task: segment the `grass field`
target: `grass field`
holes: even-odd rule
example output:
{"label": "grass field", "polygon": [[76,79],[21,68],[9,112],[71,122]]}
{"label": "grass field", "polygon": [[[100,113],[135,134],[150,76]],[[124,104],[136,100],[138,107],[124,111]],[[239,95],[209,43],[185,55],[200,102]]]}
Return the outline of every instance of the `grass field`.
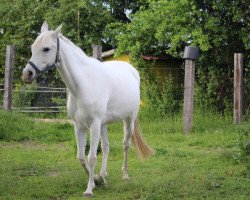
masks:
{"label": "grass field", "polygon": [[[195,125],[193,133],[186,135],[182,134],[181,117],[177,117],[169,119],[162,119],[156,116],[150,116],[150,113],[144,112],[140,115],[141,124],[145,138],[156,151],[156,155],[143,162],[137,160],[132,147],[130,151],[129,168],[130,180],[126,181],[121,180],[122,152],[122,127],[120,123],[109,127],[110,151],[108,166],[108,187],[95,187],[93,199],[111,199],[151,199],[228,199],[249,199],[250,193],[249,156],[241,149],[242,139],[244,144],[249,139],[250,123],[244,123],[239,126],[232,125],[230,120],[218,115],[209,114],[205,117],[197,114],[195,120]],[[72,126],[68,124],[33,122],[33,120],[18,114],[0,112],[0,199],[48,199],[52,200],[67,199],[83,199],[82,193],[86,189],[87,177],[76,158],[76,145]],[[99,172],[101,161],[99,154],[97,168]]]}

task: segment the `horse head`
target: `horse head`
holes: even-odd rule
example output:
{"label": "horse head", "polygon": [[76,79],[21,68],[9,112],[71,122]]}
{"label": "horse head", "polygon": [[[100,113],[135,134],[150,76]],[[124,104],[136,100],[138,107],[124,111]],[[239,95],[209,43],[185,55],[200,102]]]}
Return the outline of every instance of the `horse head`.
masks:
{"label": "horse head", "polygon": [[61,31],[61,26],[60,26],[54,31],[49,31],[48,25],[45,21],[41,27],[41,31],[40,35],[39,35],[31,46],[32,55],[30,59],[24,68],[22,78],[24,82],[28,83],[32,83],[35,79],[37,76],[46,71],[53,69],[58,62],[59,64],[59,41],[58,36]]}

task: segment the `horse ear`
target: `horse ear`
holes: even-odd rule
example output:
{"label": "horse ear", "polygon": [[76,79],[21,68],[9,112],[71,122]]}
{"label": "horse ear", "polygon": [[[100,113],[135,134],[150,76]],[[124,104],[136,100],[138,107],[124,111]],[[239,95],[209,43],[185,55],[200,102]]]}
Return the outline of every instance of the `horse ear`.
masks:
{"label": "horse ear", "polygon": [[42,33],[49,30],[48,23],[45,21],[44,21],[41,27],[41,33]]}
{"label": "horse ear", "polygon": [[62,25],[62,23],[54,32],[57,37],[58,35],[61,31]]}

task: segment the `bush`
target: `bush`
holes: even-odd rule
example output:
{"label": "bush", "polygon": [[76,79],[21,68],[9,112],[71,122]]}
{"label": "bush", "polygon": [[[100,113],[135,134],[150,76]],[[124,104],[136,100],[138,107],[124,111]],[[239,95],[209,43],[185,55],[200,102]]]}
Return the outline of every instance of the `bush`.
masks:
{"label": "bush", "polygon": [[151,76],[151,78],[147,79],[143,78],[141,92],[142,105],[151,110],[157,111],[162,117],[171,116],[176,114],[180,112],[182,105],[182,89],[178,86],[179,85],[174,83],[173,79],[170,74],[169,76],[165,77],[164,79],[157,76]]}
{"label": "bush", "polygon": [[19,109],[22,109],[26,107],[30,107],[34,99],[36,94],[35,91],[37,90],[37,86],[35,83],[31,85],[26,84],[26,85],[19,84],[15,85],[15,89],[13,95],[13,106]]}

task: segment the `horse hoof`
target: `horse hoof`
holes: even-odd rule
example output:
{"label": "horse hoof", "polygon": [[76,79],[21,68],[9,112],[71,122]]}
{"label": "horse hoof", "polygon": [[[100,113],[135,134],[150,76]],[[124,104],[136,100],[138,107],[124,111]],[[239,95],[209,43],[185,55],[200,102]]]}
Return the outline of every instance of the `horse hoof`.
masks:
{"label": "horse hoof", "polygon": [[95,175],[94,180],[95,184],[98,186],[102,186],[107,187],[107,183],[105,177],[103,177],[99,175]]}
{"label": "horse hoof", "polygon": [[98,182],[101,178],[102,177],[98,174],[97,173],[94,177],[94,181],[96,182],[97,181]]}
{"label": "horse hoof", "polygon": [[84,197],[89,198],[90,198],[94,195],[91,193],[84,193]]}

